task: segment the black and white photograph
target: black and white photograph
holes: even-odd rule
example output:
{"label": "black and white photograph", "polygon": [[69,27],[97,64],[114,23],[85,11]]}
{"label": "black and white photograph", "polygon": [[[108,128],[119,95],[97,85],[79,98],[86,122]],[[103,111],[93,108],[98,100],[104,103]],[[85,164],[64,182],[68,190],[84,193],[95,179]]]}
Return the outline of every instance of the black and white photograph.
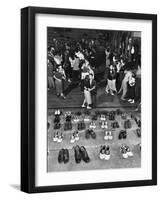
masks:
{"label": "black and white photograph", "polygon": [[141,31],[89,29],[58,27],[47,27],[47,45],[46,49],[47,55],[46,63],[47,77],[47,146],[46,150],[47,158],[47,173],[90,170],[118,169],[121,170],[127,168],[141,168],[141,70],[141,60],[142,56],[141,47],[142,35]]}
{"label": "black and white photograph", "polygon": [[22,103],[21,108],[22,119],[21,134],[21,186],[23,192],[47,192],[124,187],[157,185],[157,16],[152,14],[118,12],[53,8],[35,7],[22,8],[21,36],[21,55],[22,59],[21,66],[21,99]]}

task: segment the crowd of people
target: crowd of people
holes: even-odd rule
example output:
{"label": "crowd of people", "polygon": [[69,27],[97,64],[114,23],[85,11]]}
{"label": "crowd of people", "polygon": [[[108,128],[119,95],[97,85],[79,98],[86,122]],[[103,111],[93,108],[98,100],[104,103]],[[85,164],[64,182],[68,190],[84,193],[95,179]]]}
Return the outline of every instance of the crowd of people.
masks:
{"label": "crowd of people", "polygon": [[[80,87],[80,92],[84,96],[84,100],[82,103],[82,107],[87,107],[87,109],[91,109],[92,107],[96,106],[97,94],[97,89],[100,83],[105,80],[106,84],[104,87],[103,92],[108,93],[112,95],[117,95],[121,94],[120,100],[127,101],[132,104],[136,102],[140,103],[141,99],[141,57],[139,47],[134,43],[133,38],[128,38],[128,42],[125,44],[121,43],[118,49],[114,49],[106,43],[101,45],[101,53],[100,52],[100,45],[98,40],[94,39],[86,39],[82,37],[80,40],[73,40],[59,41],[59,39],[53,38],[52,45],[48,45],[48,61],[47,65],[48,73],[48,90],[53,88],[56,92],[57,97],[64,99],[66,99],[69,92],[75,87]],[[100,76],[100,65],[104,62],[102,76]],[[102,57],[97,54],[102,55]]]}

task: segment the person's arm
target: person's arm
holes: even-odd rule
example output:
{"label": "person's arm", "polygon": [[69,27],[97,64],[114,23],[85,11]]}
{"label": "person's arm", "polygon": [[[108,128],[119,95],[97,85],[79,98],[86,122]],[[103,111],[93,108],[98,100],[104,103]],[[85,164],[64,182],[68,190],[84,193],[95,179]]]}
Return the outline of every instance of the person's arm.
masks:
{"label": "person's arm", "polygon": [[52,77],[56,80],[60,81],[60,79],[56,78],[55,74],[54,76]]}
{"label": "person's arm", "polygon": [[66,79],[66,75],[64,69],[63,72],[63,78]]}
{"label": "person's arm", "polygon": [[94,80],[93,85],[93,87],[88,90],[91,91],[95,89],[96,87],[96,82]]}

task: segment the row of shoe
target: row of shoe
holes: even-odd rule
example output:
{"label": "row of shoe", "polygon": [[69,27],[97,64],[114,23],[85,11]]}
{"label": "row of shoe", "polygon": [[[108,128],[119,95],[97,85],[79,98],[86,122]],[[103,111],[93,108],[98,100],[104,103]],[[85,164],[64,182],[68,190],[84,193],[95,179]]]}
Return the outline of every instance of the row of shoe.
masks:
{"label": "row of shoe", "polygon": [[75,131],[72,135],[70,141],[70,143],[74,143],[79,140],[79,135],[78,131]]}
{"label": "row of shoe", "polygon": [[122,145],[120,149],[120,151],[122,155],[123,158],[126,159],[129,157],[132,157],[133,155],[132,151],[131,151],[129,146],[125,145]]}
{"label": "row of shoe", "polygon": [[100,149],[99,158],[102,160],[109,160],[110,158],[110,147],[105,145],[104,145],[103,146],[102,145]]}
{"label": "row of shoe", "polygon": [[72,125],[71,121],[66,121],[68,122],[65,122],[64,126],[64,130],[67,131],[68,130],[72,130]]}
{"label": "row of shoe", "polygon": [[63,134],[61,133],[60,135],[57,131],[55,134],[54,132],[53,140],[54,142],[61,143],[63,140]]}
{"label": "row of shoe", "polygon": [[74,147],[74,151],[75,161],[76,163],[80,163],[82,159],[85,163],[91,162],[90,161],[90,159],[86,149],[84,146],[81,146],[81,147],[77,145],[77,146]]}
{"label": "row of shoe", "polygon": [[104,140],[112,140],[113,138],[112,131],[105,131],[104,134]]}
{"label": "row of shoe", "polygon": [[116,121],[114,122],[112,122],[111,125],[112,128],[115,129],[120,127],[118,122]]}
{"label": "row of shoe", "polygon": [[139,127],[137,130],[136,128],[136,133],[139,138],[141,137],[141,129]]}
{"label": "row of shoe", "polygon": [[60,163],[64,163],[65,164],[69,162],[69,153],[68,149],[62,149],[59,151],[58,158],[58,162]]}
{"label": "row of shoe", "polygon": [[126,130],[121,130],[119,133],[118,137],[119,141],[121,139],[126,139],[127,138],[127,134]]}
{"label": "row of shoe", "polygon": [[108,122],[106,121],[102,121],[101,126],[102,129],[108,129]]}
{"label": "row of shoe", "polygon": [[125,121],[124,122],[124,128],[126,129],[130,129],[132,127],[131,122],[129,119]]}
{"label": "row of shoe", "polygon": [[80,131],[85,129],[86,128],[85,125],[84,121],[82,121],[78,123],[78,130]]}
{"label": "row of shoe", "polygon": [[96,133],[91,129],[87,129],[89,130],[86,130],[85,134],[85,138],[88,139],[91,137],[92,139],[96,139]]}

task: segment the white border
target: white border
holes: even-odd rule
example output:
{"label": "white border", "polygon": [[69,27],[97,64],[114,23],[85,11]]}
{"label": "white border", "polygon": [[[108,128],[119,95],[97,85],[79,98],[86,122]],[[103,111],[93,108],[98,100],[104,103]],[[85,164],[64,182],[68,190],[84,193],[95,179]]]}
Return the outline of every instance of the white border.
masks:
{"label": "white border", "polygon": [[[152,131],[152,120],[151,116],[152,112],[152,45],[152,24],[150,20],[132,20],[108,18],[90,17],[81,17],[57,15],[37,14],[36,17],[36,61],[35,65],[36,65],[36,113],[36,156],[36,186],[62,185],[67,184],[73,184],[107,182],[139,180],[146,180],[152,178],[152,167],[151,169],[152,161],[152,137],[151,139]],[[97,170],[73,172],[61,172],[47,173],[46,162],[47,159],[46,150],[47,139],[46,135],[47,103],[47,92],[46,94],[47,82],[46,58],[47,52],[47,26],[56,27],[67,27],[82,28],[116,30],[122,30],[141,31],[142,38],[141,39],[142,65],[142,157],[141,168],[137,169],[133,169]]]}

